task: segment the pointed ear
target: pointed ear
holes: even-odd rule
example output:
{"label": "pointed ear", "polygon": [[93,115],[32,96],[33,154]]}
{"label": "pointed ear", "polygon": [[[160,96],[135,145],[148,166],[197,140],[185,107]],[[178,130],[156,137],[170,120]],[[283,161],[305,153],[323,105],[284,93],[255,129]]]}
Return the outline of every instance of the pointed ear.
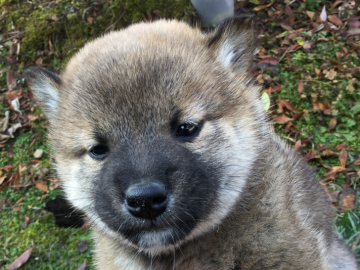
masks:
{"label": "pointed ear", "polygon": [[37,68],[33,68],[25,71],[25,76],[26,80],[36,99],[41,109],[50,120],[54,118],[58,110],[59,93],[59,89],[61,85],[61,80],[58,74],[54,72],[44,69]]}
{"label": "pointed ear", "polygon": [[248,74],[252,73],[252,68],[254,57],[257,51],[257,39],[254,27],[254,18],[250,15],[244,14],[229,18],[222,22],[208,38],[207,45],[217,60],[219,62],[226,68],[230,68],[237,73]]}

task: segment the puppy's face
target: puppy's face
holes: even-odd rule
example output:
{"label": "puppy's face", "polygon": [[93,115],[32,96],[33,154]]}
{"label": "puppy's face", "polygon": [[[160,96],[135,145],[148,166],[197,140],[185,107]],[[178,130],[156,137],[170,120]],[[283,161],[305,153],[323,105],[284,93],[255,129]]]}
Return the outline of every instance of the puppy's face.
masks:
{"label": "puppy's face", "polygon": [[128,244],[141,250],[154,253],[165,252],[186,241],[212,230],[228,215],[237,201],[241,199],[241,194],[258,151],[258,136],[262,129],[262,104],[257,100],[258,90],[252,82],[249,70],[255,49],[251,21],[245,18],[237,18],[225,22],[214,34],[204,35],[182,23],[161,21],[151,24],[139,24],[122,31],[111,33],[86,45],[71,61],[61,76],[45,70],[35,69],[28,71],[27,76],[30,85],[52,125],[51,139],[57,164],[57,170],[68,198],[76,208],[83,209],[94,225],[117,241]]}

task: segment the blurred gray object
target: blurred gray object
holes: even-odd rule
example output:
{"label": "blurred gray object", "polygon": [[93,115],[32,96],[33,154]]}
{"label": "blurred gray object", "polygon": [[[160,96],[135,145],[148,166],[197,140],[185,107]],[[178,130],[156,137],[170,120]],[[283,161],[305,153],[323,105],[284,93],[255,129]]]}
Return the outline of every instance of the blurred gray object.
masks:
{"label": "blurred gray object", "polygon": [[201,19],[202,26],[209,27],[213,26],[217,26],[220,22],[226,18],[234,15],[234,5],[233,0],[191,0],[193,5],[199,14]]}

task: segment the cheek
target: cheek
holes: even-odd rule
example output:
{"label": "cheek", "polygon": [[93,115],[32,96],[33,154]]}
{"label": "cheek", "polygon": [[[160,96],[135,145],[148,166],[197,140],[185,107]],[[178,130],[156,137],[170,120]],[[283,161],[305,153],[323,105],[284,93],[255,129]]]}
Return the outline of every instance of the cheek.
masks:
{"label": "cheek", "polygon": [[92,198],[94,182],[96,179],[97,172],[100,168],[101,164],[98,162],[94,161],[89,157],[84,157],[83,159],[62,161],[61,160],[57,161],[57,172],[59,177],[63,184],[63,188],[65,192],[67,198],[77,209],[85,210],[91,206],[93,202]]}
{"label": "cheek", "polygon": [[214,220],[221,220],[232,208],[239,198],[250,174],[253,164],[256,159],[258,152],[256,147],[259,143],[257,138],[255,129],[250,125],[244,122],[235,122],[230,119],[221,119],[221,121],[215,122],[207,129],[207,137],[202,145],[199,143],[202,158],[206,160],[207,163],[211,162],[212,166],[217,167],[220,172],[219,182],[220,182],[217,211],[213,215]]}

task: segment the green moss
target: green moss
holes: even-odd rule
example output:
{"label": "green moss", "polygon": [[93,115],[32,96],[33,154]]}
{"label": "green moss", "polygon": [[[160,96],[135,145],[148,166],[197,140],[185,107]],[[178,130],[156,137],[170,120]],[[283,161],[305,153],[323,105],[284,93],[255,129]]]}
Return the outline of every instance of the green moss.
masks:
{"label": "green moss", "polygon": [[[43,58],[43,63],[48,63],[50,68],[58,68],[62,67],[72,55],[88,41],[108,31],[119,29],[132,23],[141,20],[143,15],[154,10],[161,10],[161,16],[153,14],[154,18],[175,18],[184,20],[188,20],[188,16],[193,10],[189,0],[180,0],[176,1],[170,0],[154,0],[148,1],[118,0],[106,2],[101,5],[93,5],[89,3],[66,0],[62,0],[54,2],[31,2],[24,0],[0,0],[0,7],[8,6],[9,10],[0,21],[0,27],[9,31],[14,27],[25,32],[21,45],[20,61],[34,61],[38,57],[35,52],[39,50],[49,49],[49,40],[53,44],[57,44],[57,52]],[[60,53],[65,56],[65,60],[61,64],[55,56]],[[89,15],[93,20],[91,24],[86,20]],[[95,8],[98,16],[93,16]],[[54,14],[56,16],[55,20],[51,19]]]}
{"label": "green moss", "polygon": [[[292,105],[300,111],[306,110],[305,116],[291,122],[296,126],[296,130],[301,130],[301,138],[306,139],[310,138],[315,145],[329,145],[330,150],[339,144],[346,143],[348,152],[352,155],[360,153],[360,140],[358,124],[360,121],[360,86],[358,82],[360,78],[359,74],[352,76],[340,69],[335,69],[337,75],[331,80],[322,74],[318,75],[314,72],[315,68],[320,68],[324,63],[324,59],[334,59],[334,55],[341,50],[339,48],[346,45],[342,42],[335,42],[332,37],[328,37],[330,41],[317,43],[316,48],[318,50],[311,53],[306,53],[300,50],[291,54],[291,58],[287,58],[279,67],[280,71],[278,75],[283,90],[278,93],[273,93],[272,96],[275,101],[279,98],[285,100],[289,100]],[[330,114],[320,113],[320,111],[313,108],[312,102],[317,100],[323,103],[328,102],[331,108]],[[340,166],[339,158],[337,156],[322,158],[323,163],[329,166]],[[349,68],[358,66],[360,64],[358,58],[354,56],[350,56],[346,63]],[[346,182],[344,174],[339,174],[336,179],[336,184],[340,186]],[[278,125],[276,131],[284,137],[289,137],[288,133],[284,132],[284,125]],[[304,84],[304,94],[298,94],[298,80],[302,80]],[[337,124],[334,130],[329,129],[330,119],[336,118]],[[312,38],[324,37],[326,33],[321,32]],[[311,164],[318,166],[318,161],[315,161]],[[324,179],[324,175],[320,173],[319,177]],[[319,117],[321,117],[322,124],[321,126]],[[347,162],[351,163],[350,158]],[[331,66],[326,69],[331,69]]]}
{"label": "green moss", "polygon": [[[58,228],[55,224],[53,215],[41,209],[45,204],[45,202],[50,196],[42,198],[43,192],[33,186],[31,189],[16,192],[7,188],[0,192],[0,205],[3,209],[0,213],[0,259],[0,264],[6,269],[13,260],[30,248],[34,248],[32,255],[22,269],[74,269],[82,264],[85,259],[91,264],[91,256],[92,242],[91,237],[88,231],[81,231],[78,229],[70,229]],[[79,240],[84,240],[88,242],[88,250],[81,254],[77,249]],[[20,211],[13,211],[11,207],[15,205],[21,198],[21,202],[18,205]],[[25,221],[25,216],[29,216],[30,220],[29,226]],[[91,266],[86,269],[93,269]]]}
{"label": "green moss", "polygon": [[[26,132],[18,136],[13,139],[9,140],[9,144],[13,144],[12,148],[13,152],[8,152],[3,148],[0,149],[0,168],[8,164],[13,164],[13,165],[21,163],[25,166],[32,160],[34,159],[33,155],[34,151],[38,149],[42,149],[43,153],[42,160],[44,163],[49,162],[50,155],[49,148],[44,131],[38,123],[38,125],[34,124],[33,128],[33,134],[29,132]],[[31,144],[34,139],[34,134],[37,134],[37,141],[30,147]],[[45,122],[40,122],[42,125]]]}

